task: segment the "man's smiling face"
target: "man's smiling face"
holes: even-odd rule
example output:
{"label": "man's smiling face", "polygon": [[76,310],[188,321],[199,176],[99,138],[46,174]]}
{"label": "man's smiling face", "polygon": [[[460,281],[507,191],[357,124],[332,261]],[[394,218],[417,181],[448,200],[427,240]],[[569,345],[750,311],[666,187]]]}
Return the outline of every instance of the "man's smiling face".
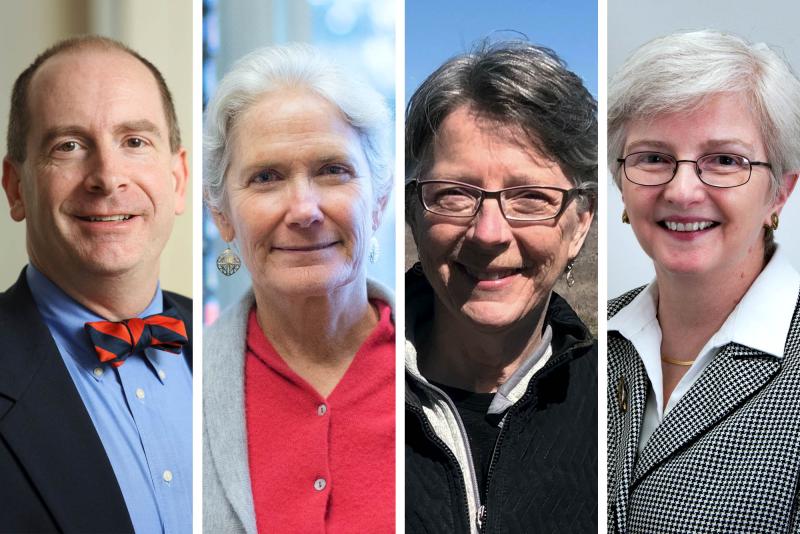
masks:
{"label": "man's smiling face", "polygon": [[64,282],[87,275],[122,276],[132,272],[157,273],[159,258],[172,229],[175,216],[183,211],[187,176],[185,151],[170,151],[168,124],[157,82],[146,66],[128,53],[99,46],[89,46],[60,53],[46,60],[32,77],[28,93],[29,129],[25,162],[5,162],[3,182],[15,221],[26,220],[28,251],[33,264],[52,278],[55,271]]}

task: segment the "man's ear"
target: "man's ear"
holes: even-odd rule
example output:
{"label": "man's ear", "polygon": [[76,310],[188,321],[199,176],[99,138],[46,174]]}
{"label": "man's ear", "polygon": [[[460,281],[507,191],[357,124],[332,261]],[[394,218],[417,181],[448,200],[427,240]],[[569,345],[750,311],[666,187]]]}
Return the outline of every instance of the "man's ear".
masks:
{"label": "man's ear", "polygon": [[11,218],[15,221],[19,222],[25,219],[25,211],[24,198],[22,192],[21,173],[18,164],[6,157],[3,161],[2,183],[9,205]]}
{"label": "man's ear", "polygon": [[178,152],[172,156],[172,174],[174,181],[174,189],[176,196],[175,209],[176,216],[182,214],[185,209],[185,204],[186,190],[189,176],[187,150],[182,146]]}

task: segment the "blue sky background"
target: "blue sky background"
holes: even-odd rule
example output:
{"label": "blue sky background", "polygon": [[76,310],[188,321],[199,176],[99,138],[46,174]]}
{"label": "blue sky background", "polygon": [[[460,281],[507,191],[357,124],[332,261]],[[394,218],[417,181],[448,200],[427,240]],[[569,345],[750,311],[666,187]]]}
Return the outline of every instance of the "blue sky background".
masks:
{"label": "blue sky background", "polygon": [[568,68],[583,78],[588,90],[597,97],[597,0],[406,0],[405,14],[406,102],[422,81],[448,58],[470,50],[472,43],[489,36],[493,41],[519,37],[519,31],[532,43],[550,47],[567,63]]}

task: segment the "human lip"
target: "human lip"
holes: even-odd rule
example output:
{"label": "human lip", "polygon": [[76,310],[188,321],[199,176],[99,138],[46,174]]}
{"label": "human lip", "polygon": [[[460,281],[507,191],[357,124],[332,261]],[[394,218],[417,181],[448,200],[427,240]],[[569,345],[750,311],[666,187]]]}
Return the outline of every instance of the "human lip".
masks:
{"label": "human lip", "polygon": [[275,250],[287,252],[310,252],[327,249],[336,245],[340,242],[337,241],[336,241],[307,245],[287,245],[273,246],[274,251]]}
{"label": "human lip", "polygon": [[699,232],[707,230],[717,226],[720,224],[718,221],[702,218],[674,217],[670,217],[662,220],[658,221],[659,225],[668,230],[674,232],[682,232],[686,233],[691,232]]}
{"label": "human lip", "polygon": [[521,268],[499,268],[483,269],[464,265],[465,271],[472,277],[482,281],[494,281],[518,274],[521,270]]}
{"label": "human lip", "polygon": [[524,267],[481,267],[459,264],[462,271],[475,283],[475,287],[479,289],[490,290],[495,290],[504,288],[512,284],[525,269]]}
{"label": "human lip", "polygon": [[82,214],[76,215],[77,218],[83,221],[95,223],[110,222],[120,222],[127,221],[136,216],[132,214],[121,213],[119,214]]}

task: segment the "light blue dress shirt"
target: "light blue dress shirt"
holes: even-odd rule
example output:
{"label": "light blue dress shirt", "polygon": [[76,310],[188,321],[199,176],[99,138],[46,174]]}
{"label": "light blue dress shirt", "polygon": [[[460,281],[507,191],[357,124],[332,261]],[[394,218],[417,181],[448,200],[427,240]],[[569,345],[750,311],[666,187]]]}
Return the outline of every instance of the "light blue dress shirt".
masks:
{"label": "light blue dress shirt", "polygon": [[[104,320],[71,298],[30,264],[26,271],[26,277],[38,309],[47,325],[104,446],[125,500],[136,533],[190,534],[192,530],[192,372],[183,355],[148,348],[143,355],[133,355],[120,367],[100,363],[84,327],[85,322]],[[163,312],[163,297],[159,286],[152,301],[139,317]]]}

